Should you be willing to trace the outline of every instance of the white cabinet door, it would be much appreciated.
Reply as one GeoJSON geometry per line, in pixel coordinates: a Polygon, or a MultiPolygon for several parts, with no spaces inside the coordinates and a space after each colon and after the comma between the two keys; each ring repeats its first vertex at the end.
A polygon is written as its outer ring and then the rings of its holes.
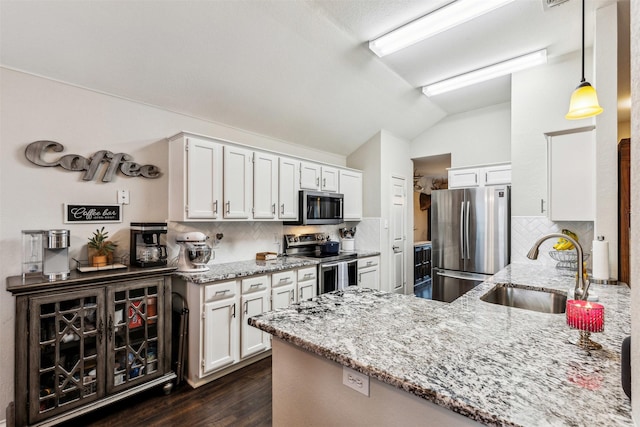
{"type": "Polygon", "coordinates": [[[296,298],[298,302],[304,301],[312,298],[317,295],[317,269],[314,265],[314,267],[307,267],[298,269],[297,274],[297,298],[296,298]]]}
{"type": "Polygon", "coordinates": [[[300,165],[300,189],[313,190],[320,190],[321,166],[313,163],[301,162],[300,165]]]}
{"type": "Polygon", "coordinates": [[[594,176],[595,164],[595,136],[593,131],[553,136],[549,140],[549,212],[549,218],[553,221],[593,221],[595,216],[595,180],[594,176]]]}
{"type": "Polygon", "coordinates": [[[278,213],[278,218],[283,219],[297,219],[298,213],[298,196],[299,190],[298,181],[299,161],[284,157],[279,157],[279,164],[278,189],[279,206],[278,213]]]}
{"type": "Polygon", "coordinates": [[[202,345],[202,367],[201,376],[234,363],[238,360],[238,349],[237,306],[235,299],[226,299],[204,304],[202,345]]]}
{"type": "Polygon", "coordinates": [[[448,188],[476,187],[480,185],[479,178],[479,172],[478,168],[468,168],[470,169],[450,170],[448,172],[448,188]]]}
{"type": "Polygon", "coordinates": [[[248,319],[253,316],[269,311],[269,295],[267,290],[256,292],[247,295],[243,295],[241,299],[242,312],[241,317],[241,346],[240,355],[241,359],[263,351],[269,348],[269,334],[251,326],[248,323],[248,319]]]}
{"type": "Polygon", "coordinates": [[[339,171],[338,169],[326,166],[321,166],[321,190],[328,192],[337,192],[339,185],[339,171]]]}
{"type": "Polygon", "coordinates": [[[241,326],[240,337],[241,341],[240,352],[240,358],[243,359],[254,354],[261,352],[269,348],[269,334],[251,326],[248,323],[248,319],[253,316],[269,311],[269,277],[265,275],[261,276],[257,276],[242,280],[241,285],[242,289],[241,306],[241,326]]]}
{"type": "Polygon", "coordinates": [[[270,154],[258,152],[254,152],[253,195],[253,219],[276,219],[276,208],[278,201],[278,157],[270,154]]]}
{"type": "Polygon", "coordinates": [[[249,150],[232,146],[224,146],[223,152],[224,156],[223,170],[224,172],[223,187],[224,201],[224,218],[245,219],[249,219],[251,215],[252,178],[253,170],[251,161],[253,152],[249,150]]]}
{"type": "Polygon", "coordinates": [[[275,310],[281,308],[285,308],[289,306],[295,302],[295,286],[293,283],[288,285],[272,288],[271,303],[271,310],[275,310]]]}
{"type": "Polygon", "coordinates": [[[490,166],[482,168],[482,173],[484,176],[484,185],[502,185],[511,183],[511,164],[508,165],[502,165],[490,166]]]}
{"type": "Polygon", "coordinates": [[[379,255],[374,257],[370,257],[358,259],[358,286],[379,290],[380,288],[379,265],[380,259],[379,255]]]}
{"type": "Polygon", "coordinates": [[[222,145],[208,140],[185,136],[169,142],[169,218],[174,221],[207,220],[214,220],[220,218],[222,195],[222,145]]]}
{"type": "Polygon", "coordinates": [[[363,207],[362,176],[362,172],[339,170],[339,193],[344,194],[344,220],[361,220],[363,207]]]}

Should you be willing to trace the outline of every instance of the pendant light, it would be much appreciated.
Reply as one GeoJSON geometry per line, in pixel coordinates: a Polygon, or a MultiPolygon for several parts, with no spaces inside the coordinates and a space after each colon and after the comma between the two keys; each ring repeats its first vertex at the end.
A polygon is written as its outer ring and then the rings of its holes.
{"type": "Polygon", "coordinates": [[[586,118],[595,116],[603,112],[603,108],[599,105],[595,88],[592,87],[590,83],[585,80],[585,0],[582,0],[582,78],[580,83],[571,96],[570,102],[569,111],[565,116],[566,119],[573,120],[586,118]]]}

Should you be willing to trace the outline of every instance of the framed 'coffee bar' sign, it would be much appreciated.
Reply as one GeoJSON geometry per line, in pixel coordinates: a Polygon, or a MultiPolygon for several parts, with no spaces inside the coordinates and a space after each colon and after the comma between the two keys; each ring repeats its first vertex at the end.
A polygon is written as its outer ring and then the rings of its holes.
{"type": "Polygon", "coordinates": [[[122,222],[121,205],[87,204],[64,204],[64,223],[113,223],[122,222]]]}

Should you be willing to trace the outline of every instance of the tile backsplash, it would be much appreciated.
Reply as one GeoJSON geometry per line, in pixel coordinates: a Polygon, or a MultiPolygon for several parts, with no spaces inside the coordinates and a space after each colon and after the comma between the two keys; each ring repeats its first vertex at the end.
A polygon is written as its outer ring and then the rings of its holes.
{"type": "Polygon", "coordinates": [[[340,240],[338,229],[344,227],[357,227],[355,242],[356,250],[377,251],[380,247],[380,238],[381,222],[380,218],[365,218],[361,221],[335,225],[309,226],[285,226],[280,222],[254,221],[234,222],[230,221],[194,223],[176,222],[170,222],[167,237],[168,254],[171,265],[176,265],[179,252],[179,247],[175,240],[176,234],[193,231],[199,231],[209,236],[208,244],[213,247],[215,255],[210,263],[215,264],[254,259],[257,252],[264,252],[268,251],[280,253],[284,252],[283,241],[284,234],[322,233],[329,235],[332,240],[340,240]],[[223,236],[222,240],[216,241],[215,235],[222,232],[223,236]]]}
{"type": "MultiPolygon", "coordinates": [[[[551,239],[543,243],[540,248],[540,253],[537,260],[529,260],[526,255],[536,241],[545,234],[556,232],[560,233],[562,229],[568,229],[577,234],[585,254],[590,254],[594,237],[594,222],[586,221],[551,222],[547,217],[533,216],[513,216],[511,219],[511,263],[542,263],[552,265],[558,263],[550,257],[549,251],[553,250],[553,246],[558,239],[551,239]]],[[[591,260],[589,256],[587,267],[591,269],[591,260]]]]}

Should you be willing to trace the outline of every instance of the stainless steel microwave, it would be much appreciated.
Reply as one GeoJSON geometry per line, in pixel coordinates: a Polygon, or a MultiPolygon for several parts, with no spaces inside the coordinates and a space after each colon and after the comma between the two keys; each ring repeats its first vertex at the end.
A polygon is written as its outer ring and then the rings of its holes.
{"type": "Polygon", "coordinates": [[[303,190],[299,192],[298,217],[298,221],[292,221],[284,222],[285,225],[314,225],[337,224],[344,222],[344,194],[303,190]]]}

